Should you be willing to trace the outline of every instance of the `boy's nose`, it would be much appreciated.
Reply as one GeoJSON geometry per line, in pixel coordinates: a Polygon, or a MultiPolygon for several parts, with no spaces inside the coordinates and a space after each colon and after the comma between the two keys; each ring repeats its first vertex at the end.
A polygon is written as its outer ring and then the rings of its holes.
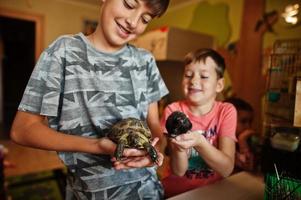
{"type": "Polygon", "coordinates": [[[131,28],[136,28],[139,21],[139,17],[140,18],[138,14],[134,13],[133,14],[129,16],[126,20],[126,22],[130,27],[131,28]]]}
{"type": "Polygon", "coordinates": [[[194,75],[191,79],[191,83],[192,85],[196,85],[199,81],[199,79],[195,76],[194,75]]]}

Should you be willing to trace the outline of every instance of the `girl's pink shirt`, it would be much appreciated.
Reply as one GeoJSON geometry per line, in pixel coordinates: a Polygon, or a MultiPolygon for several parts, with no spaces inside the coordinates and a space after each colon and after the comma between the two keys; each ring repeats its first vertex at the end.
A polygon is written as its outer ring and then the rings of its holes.
{"type": "MultiPolygon", "coordinates": [[[[186,114],[192,123],[192,131],[201,130],[206,138],[210,143],[216,147],[218,146],[218,137],[228,137],[232,139],[236,142],[237,141],[235,133],[236,129],[237,117],[237,112],[234,106],[230,103],[222,102],[215,101],[214,105],[211,111],[204,115],[200,116],[196,116],[191,113],[187,104],[185,101],[179,101],[171,104],[167,106],[164,110],[161,120],[161,125],[166,133],[165,123],[167,118],[172,112],[176,111],[180,111],[186,114]]],[[[190,168],[183,177],[174,176],[169,172],[170,175],[163,179],[162,181],[165,191],[165,196],[170,197],[180,193],[182,193],[195,188],[212,183],[222,178],[220,175],[212,170],[204,164],[197,164],[194,166],[190,166],[190,168]]]]}

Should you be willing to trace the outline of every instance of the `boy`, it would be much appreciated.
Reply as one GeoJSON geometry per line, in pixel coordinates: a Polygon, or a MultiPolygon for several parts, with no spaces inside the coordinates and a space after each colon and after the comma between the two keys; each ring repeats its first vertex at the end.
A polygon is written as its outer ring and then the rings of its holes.
{"type": "MultiPolygon", "coordinates": [[[[103,0],[99,24],[95,32],[86,37],[81,33],[71,36],[63,36],[59,38],[44,51],[37,64],[30,79],[21,102],[12,127],[11,136],[14,141],[20,144],[43,149],[58,151],[60,157],[68,168],[66,199],[162,199],[162,187],[156,176],[155,167],[145,167],[154,165],[144,151],[132,149],[126,149],[123,156],[132,158],[131,162],[117,163],[114,169],[111,158],[117,146],[106,137],[109,128],[121,119],[133,117],[147,121],[152,132],[158,135],[161,130],[158,117],[157,101],[168,92],[158,70],[153,56],[146,51],[127,44],[131,40],[142,34],[151,20],[162,15],[168,7],[169,0],[103,0]],[[128,170],[123,168],[132,168],[128,170]]],[[[162,162],[163,154],[159,153],[159,166],[162,162]]]]}
{"type": "Polygon", "coordinates": [[[236,134],[238,141],[238,142],[236,146],[235,163],[235,171],[245,170],[250,171],[254,169],[254,155],[251,148],[251,137],[256,135],[255,131],[251,129],[251,127],[253,120],[254,111],[252,107],[249,103],[242,99],[235,97],[231,97],[227,99],[224,101],[233,104],[237,111],[238,115],[236,134]]]}
{"type": "Polygon", "coordinates": [[[164,128],[167,119],[170,114],[175,111],[180,111],[187,115],[192,124],[192,129],[187,133],[180,135],[175,138],[169,139],[170,153],[170,166],[172,175],[165,178],[162,181],[165,191],[165,196],[170,197],[204,185],[212,183],[222,178],[230,175],[233,169],[234,163],[235,143],[236,139],[235,135],[236,121],[237,114],[235,109],[232,104],[215,101],[217,94],[223,90],[224,86],[223,76],[225,68],[224,59],[215,51],[211,49],[200,49],[187,55],[184,62],[185,66],[182,82],[182,88],[185,98],[184,100],[173,103],[167,106],[163,114],[161,124],[164,128]]]}

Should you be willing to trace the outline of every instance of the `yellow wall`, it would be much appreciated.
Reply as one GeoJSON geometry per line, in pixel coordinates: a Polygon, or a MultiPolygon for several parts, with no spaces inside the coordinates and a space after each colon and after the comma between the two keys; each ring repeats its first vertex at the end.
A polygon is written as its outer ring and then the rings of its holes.
{"type": "MultiPolygon", "coordinates": [[[[149,25],[148,30],[157,28],[161,26],[173,26],[186,29],[189,29],[189,26],[192,20],[193,14],[198,4],[203,3],[202,1],[195,1],[195,3],[187,4],[180,7],[169,9],[165,15],[160,18],[155,20],[149,25]]],[[[228,18],[230,26],[231,34],[229,40],[227,44],[234,42],[238,40],[240,36],[241,18],[243,10],[243,0],[207,0],[208,3],[214,5],[220,4],[222,3],[227,5],[229,10],[228,14],[228,18]]],[[[270,47],[276,39],[282,39],[301,38],[301,24],[297,27],[293,28],[289,28],[283,24],[283,19],[280,17],[279,19],[273,27],[276,33],[267,32],[264,36],[264,48],[270,47]]],[[[266,12],[270,11],[275,10],[279,13],[283,12],[285,6],[291,3],[301,2],[301,0],[266,0],[266,12]]],[[[218,26],[218,24],[208,24],[211,26],[218,26]]],[[[206,27],[203,27],[203,32],[206,33],[206,27]]],[[[201,20],[206,20],[210,22],[210,19],[198,19],[201,20]]]]}
{"type": "MultiPolygon", "coordinates": [[[[192,20],[193,14],[198,4],[203,2],[201,1],[189,4],[185,4],[181,6],[169,9],[168,9],[167,13],[160,18],[155,20],[149,25],[148,30],[154,29],[164,25],[171,26],[181,28],[188,29],[189,26],[192,20]]],[[[240,29],[240,24],[242,12],[243,0],[209,0],[205,1],[214,6],[222,3],[227,5],[229,9],[229,22],[231,30],[231,35],[229,41],[230,42],[236,41],[239,37],[240,29]]],[[[210,20],[211,19],[199,19],[201,20],[205,20],[212,26],[219,26],[218,24],[210,24],[210,20]]],[[[206,27],[204,27],[203,33],[206,33],[206,27]]]]}
{"type": "MultiPolygon", "coordinates": [[[[46,46],[61,34],[76,33],[83,30],[83,19],[95,20],[97,21],[99,14],[99,6],[88,6],[84,4],[68,3],[62,0],[0,0],[0,7],[18,11],[36,14],[43,15],[45,20],[44,41],[44,45],[46,46]]],[[[193,14],[198,4],[203,2],[201,0],[197,1],[189,1],[180,6],[168,9],[167,13],[162,17],[151,22],[147,30],[149,30],[163,26],[171,26],[185,29],[189,29],[193,14]]],[[[227,4],[229,11],[228,16],[230,27],[230,37],[227,44],[237,41],[239,39],[240,31],[241,15],[242,17],[243,0],[207,0],[207,2],[213,5],[220,4],[227,4]]],[[[264,37],[264,47],[272,46],[270,45],[277,39],[301,38],[301,26],[294,28],[288,28],[284,26],[280,19],[274,26],[276,34],[270,33],[266,33],[264,37]]],[[[294,2],[301,2],[301,0],[283,0],[279,1],[273,0],[266,0],[266,11],[276,10],[282,12],[286,4],[294,2]]],[[[207,20],[210,26],[218,26],[218,24],[210,24],[210,19],[200,19],[203,20],[207,20]]],[[[206,27],[204,27],[204,31],[206,34],[206,27]]]]}
{"type": "Polygon", "coordinates": [[[83,27],[83,19],[98,20],[99,12],[99,7],[95,6],[88,6],[83,4],[67,3],[61,0],[0,0],[0,7],[7,9],[44,16],[44,47],[48,46],[51,42],[59,36],[65,34],[71,34],[76,33],[82,31],[83,27]]]}

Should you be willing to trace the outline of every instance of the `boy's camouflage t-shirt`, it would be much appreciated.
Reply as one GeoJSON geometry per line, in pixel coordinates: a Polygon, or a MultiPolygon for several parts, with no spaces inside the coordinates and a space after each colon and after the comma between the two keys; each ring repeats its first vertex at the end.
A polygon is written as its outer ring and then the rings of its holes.
{"type": "MultiPolygon", "coordinates": [[[[148,52],[130,45],[127,45],[115,53],[103,53],[94,48],[83,34],[79,33],[73,36],[64,36],[59,38],[43,52],[31,76],[18,109],[46,116],[50,127],[66,134],[95,138],[105,137],[109,128],[120,119],[131,117],[146,119],[148,106],[152,102],[157,101],[169,92],[168,91],[161,77],[153,56],[148,52]]],[[[99,191],[116,186],[141,180],[146,176],[155,175],[155,170],[151,168],[125,170],[117,171],[113,169],[109,155],[94,155],[76,152],[59,152],[59,156],[78,179],[76,187],[80,190],[91,191],[99,191]]]]}

